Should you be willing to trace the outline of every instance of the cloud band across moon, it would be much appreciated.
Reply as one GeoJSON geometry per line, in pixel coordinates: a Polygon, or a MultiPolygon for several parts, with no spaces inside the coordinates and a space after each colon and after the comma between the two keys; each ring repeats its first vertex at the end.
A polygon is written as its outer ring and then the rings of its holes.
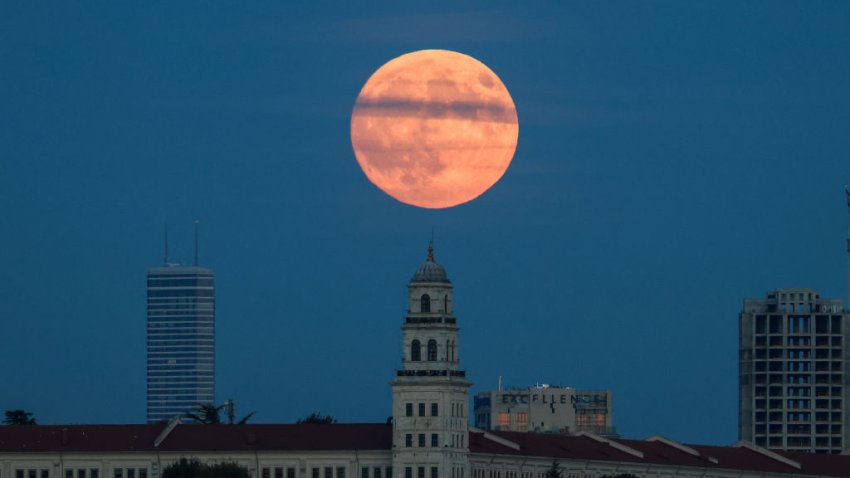
{"type": "Polygon", "coordinates": [[[436,119],[450,119],[455,118],[489,122],[510,123],[517,124],[516,110],[501,103],[469,101],[455,101],[449,102],[422,100],[415,100],[404,98],[366,98],[358,101],[355,110],[355,114],[376,117],[410,117],[436,119]]]}

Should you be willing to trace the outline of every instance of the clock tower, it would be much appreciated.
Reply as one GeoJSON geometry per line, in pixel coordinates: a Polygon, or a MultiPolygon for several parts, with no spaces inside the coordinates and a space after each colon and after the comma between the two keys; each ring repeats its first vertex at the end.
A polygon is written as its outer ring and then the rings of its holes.
{"type": "Polygon", "coordinates": [[[401,366],[391,384],[393,393],[393,457],[395,478],[468,478],[468,390],[471,384],[466,380],[466,372],[460,369],[457,320],[453,313],[453,287],[444,268],[434,261],[433,246],[429,244],[427,259],[418,268],[409,282],[408,310],[403,323],[403,353],[401,366]]]}

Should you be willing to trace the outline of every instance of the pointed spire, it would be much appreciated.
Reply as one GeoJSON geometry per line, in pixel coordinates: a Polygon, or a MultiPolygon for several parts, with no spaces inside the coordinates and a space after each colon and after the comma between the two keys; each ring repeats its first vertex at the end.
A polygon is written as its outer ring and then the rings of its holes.
{"type": "Polygon", "coordinates": [[[433,241],[429,241],[428,250],[427,261],[430,262],[434,262],[433,247],[433,241]]]}

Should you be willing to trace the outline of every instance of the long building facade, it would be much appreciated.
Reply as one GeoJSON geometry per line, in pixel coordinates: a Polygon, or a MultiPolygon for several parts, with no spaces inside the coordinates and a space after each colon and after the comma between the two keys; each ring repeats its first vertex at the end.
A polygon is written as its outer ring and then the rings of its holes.
{"type": "Polygon", "coordinates": [[[826,299],[813,289],[779,289],[768,293],[765,299],[746,299],[739,317],[739,438],[769,449],[823,453],[850,453],[850,415],[848,409],[850,350],[847,340],[850,329],[850,313],[843,310],[841,299],[826,299]]]}
{"type": "Polygon", "coordinates": [[[197,407],[198,403],[215,403],[215,295],[214,272],[206,268],[194,266],[170,265],[150,268],[147,274],[147,423],[168,421],[197,407]]]}
{"type": "Polygon", "coordinates": [[[453,310],[453,288],[444,269],[436,263],[431,250],[408,284],[409,304],[402,328],[403,360],[391,383],[393,393],[392,422],[371,424],[217,425],[183,424],[178,417],[169,422],[134,425],[48,425],[0,426],[0,478],[161,478],[167,467],[181,458],[196,458],[203,462],[234,462],[247,469],[252,478],[550,478],[549,470],[557,464],[561,478],[599,478],[628,474],[639,477],[770,478],[816,476],[850,477],[850,456],[771,451],[743,441],[727,447],[686,445],[656,435],[645,440],[614,439],[587,432],[561,434],[483,430],[469,426],[467,413],[469,381],[460,366],[457,319],[453,310]]]}

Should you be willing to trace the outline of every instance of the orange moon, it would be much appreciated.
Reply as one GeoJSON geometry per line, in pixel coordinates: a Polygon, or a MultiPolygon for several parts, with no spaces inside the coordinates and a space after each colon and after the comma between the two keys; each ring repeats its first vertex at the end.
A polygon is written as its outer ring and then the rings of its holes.
{"type": "Polygon", "coordinates": [[[351,139],[354,152],[360,166],[371,182],[392,197],[404,203],[424,208],[447,208],[470,201],[481,195],[500,179],[512,161],[518,138],[518,122],[515,106],[508,91],[497,75],[481,62],[467,55],[445,50],[423,50],[400,56],[386,63],[370,77],[358,95],[351,117],[351,139]]]}

